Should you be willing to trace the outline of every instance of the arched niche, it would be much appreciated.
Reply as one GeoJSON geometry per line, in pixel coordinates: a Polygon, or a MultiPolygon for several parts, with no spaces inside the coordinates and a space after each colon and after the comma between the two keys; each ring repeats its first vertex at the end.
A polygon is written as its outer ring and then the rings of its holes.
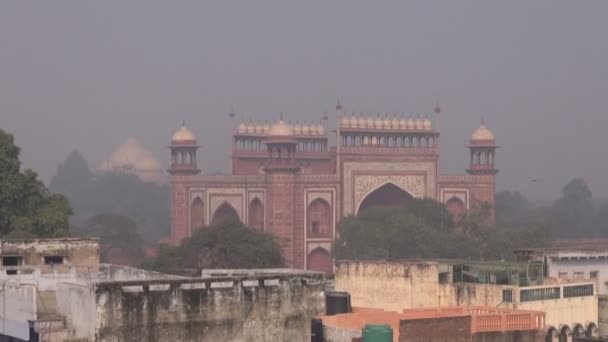
{"type": "Polygon", "coordinates": [[[465,213],[466,212],[466,208],[464,202],[459,198],[455,197],[451,197],[446,203],[446,206],[455,221],[456,221],[460,220],[465,213]]]}
{"type": "Polygon", "coordinates": [[[329,274],[333,273],[333,260],[330,253],[325,249],[321,247],[317,247],[308,254],[307,259],[307,269],[315,271],[322,272],[329,274]]]}
{"type": "Polygon", "coordinates": [[[256,197],[251,202],[249,206],[248,215],[248,225],[253,228],[260,231],[264,231],[264,207],[260,199],[256,197]]]}
{"type": "Polygon", "coordinates": [[[330,204],[325,199],[317,198],[308,205],[307,212],[307,237],[331,237],[332,233],[332,212],[330,204]]]}
{"type": "Polygon", "coordinates": [[[190,208],[190,229],[191,231],[204,226],[204,203],[200,197],[196,197],[193,201],[190,208]]]}
{"type": "Polygon", "coordinates": [[[364,212],[364,211],[374,207],[404,207],[414,197],[406,191],[392,183],[386,183],[373,191],[366,196],[361,203],[357,211],[357,214],[364,212]]]}

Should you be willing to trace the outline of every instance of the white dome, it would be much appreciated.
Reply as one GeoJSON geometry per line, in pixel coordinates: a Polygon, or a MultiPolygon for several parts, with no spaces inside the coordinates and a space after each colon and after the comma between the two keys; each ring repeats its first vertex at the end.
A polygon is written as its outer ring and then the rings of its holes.
{"type": "Polygon", "coordinates": [[[195,141],[195,138],[192,132],[184,125],[182,125],[173,135],[171,140],[174,142],[184,142],[195,141]]]}
{"type": "Polygon", "coordinates": [[[268,133],[269,136],[292,136],[293,132],[289,124],[284,121],[281,118],[280,120],[272,125],[269,130],[268,133]]]}
{"type": "Polygon", "coordinates": [[[410,116],[407,121],[407,128],[410,129],[415,129],[416,127],[416,125],[414,121],[410,116]]]}
{"type": "Polygon", "coordinates": [[[472,135],[471,138],[472,141],[494,141],[495,137],[492,131],[487,128],[483,122],[480,127],[475,130],[472,135]]]}
{"type": "Polygon", "coordinates": [[[350,121],[348,117],[347,116],[343,116],[341,120],[341,127],[347,128],[350,127],[350,121]]]}
{"type": "Polygon", "coordinates": [[[431,130],[432,128],[432,123],[430,119],[429,118],[425,118],[423,121],[423,126],[425,130],[431,130]]]}

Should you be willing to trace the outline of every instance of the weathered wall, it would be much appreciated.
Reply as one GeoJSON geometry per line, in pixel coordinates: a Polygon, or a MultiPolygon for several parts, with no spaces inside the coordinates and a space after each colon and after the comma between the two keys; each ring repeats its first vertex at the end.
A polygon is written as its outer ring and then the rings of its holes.
{"type": "Polygon", "coordinates": [[[90,265],[99,264],[99,240],[90,238],[60,238],[56,239],[20,239],[0,240],[0,255],[5,256],[23,256],[23,265],[31,265],[33,266],[44,265],[44,256],[64,256],[64,264],[73,265],[90,265]]]}
{"type": "Polygon", "coordinates": [[[96,316],[95,287],[91,284],[81,284],[59,283],[56,291],[57,305],[56,311],[66,318],[67,327],[73,330],[75,336],[84,336],[92,338],[95,332],[96,316]]]}
{"type": "Polygon", "coordinates": [[[96,291],[97,317],[95,334],[99,340],[108,341],[263,341],[310,341],[310,318],[324,313],[324,282],[321,275],[309,276],[286,275],[268,279],[246,278],[188,279],[98,283],[96,291]]]}
{"type": "Polygon", "coordinates": [[[351,342],[355,338],[362,338],[362,331],[359,329],[354,329],[341,327],[337,327],[324,325],[323,328],[323,334],[324,342],[351,342]]]}
{"type": "Polygon", "coordinates": [[[598,298],[598,330],[599,336],[608,336],[608,295],[599,295],[598,298]]]}
{"type": "Polygon", "coordinates": [[[500,304],[500,308],[510,308],[513,306],[509,303],[502,303],[502,293],[503,289],[508,289],[513,287],[487,284],[459,283],[454,283],[452,284],[439,284],[438,289],[438,306],[444,307],[465,306],[485,306],[496,307],[500,304]]]}
{"type": "Polygon", "coordinates": [[[433,262],[394,262],[380,261],[376,262],[370,261],[361,262],[357,261],[339,261],[336,266],[335,277],[336,281],[335,286],[336,290],[350,292],[352,306],[363,307],[380,308],[390,311],[400,311],[406,308],[433,307],[438,306],[438,264],[433,262]]]}

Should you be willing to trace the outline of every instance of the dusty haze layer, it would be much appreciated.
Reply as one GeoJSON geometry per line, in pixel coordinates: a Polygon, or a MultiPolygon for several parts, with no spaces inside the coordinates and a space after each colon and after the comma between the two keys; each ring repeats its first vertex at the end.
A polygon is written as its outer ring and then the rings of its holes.
{"type": "Polygon", "coordinates": [[[584,176],[597,196],[608,196],[608,165],[604,149],[608,119],[608,40],[607,1],[408,1],[250,1],[143,1],[50,1],[40,2],[4,1],[0,3],[0,127],[15,134],[25,166],[38,170],[46,181],[55,173],[57,163],[76,147],[96,166],[130,135],[137,138],[166,164],[168,139],[181,121],[186,120],[204,146],[198,159],[204,171],[228,170],[229,126],[226,114],[232,104],[240,117],[276,118],[282,110],[289,119],[318,119],[324,111],[331,112],[339,95],[347,111],[420,114],[430,113],[437,98],[442,105],[442,172],[462,172],[469,159],[463,145],[483,115],[502,146],[497,155],[499,189],[519,190],[535,199],[552,198],[571,177],[584,176]]]}

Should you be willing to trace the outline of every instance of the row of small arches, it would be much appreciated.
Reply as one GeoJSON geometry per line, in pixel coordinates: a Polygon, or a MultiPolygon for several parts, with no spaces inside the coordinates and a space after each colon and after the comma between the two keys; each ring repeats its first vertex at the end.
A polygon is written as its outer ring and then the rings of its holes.
{"type": "MultiPolygon", "coordinates": [[[[323,124],[319,123],[317,124],[311,123],[309,124],[305,122],[301,124],[297,122],[296,124],[289,123],[289,125],[295,135],[326,135],[326,130],[323,124]]],[[[270,129],[271,125],[267,122],[263,123],[244,123],[244,122],[239,125],[238,129],[238,133],[243,134],[267,134],[270,129]]]]}
{"type": "MultiPolygon", "coordinates": [[[[317,198],[308,205],[307,212],[307,235],[310,237],[331,237],[332,233],[332,213],[330,204],[321,198],[317,198]]],[[[257,230],[264,231],[264,216],[265,218],[264,206],[261,200],[256,197],[249,203],[248,218],[248,225],[257,230]]],[[[238,212],[227,202],[223,202],[215,211],[209,224],[213,225],[225,221],[241,221],[238,212]]],[[[204,226],[205,209],[203,200],[197,196],[192,202],[190,210],[190,228],[193,230],[204,226]]]]}
{"type": "Polygon", "coordinates": [[[436,139],[432,136],[425,135],[419,136],[414,135],[398,136],[391,136],[357,135],[344,135],[342,138],[342,146],[367,146],[390,147],[422,147],[429,148],[436,147],[436,139]]]}
{"type": "Polygon", "coordinates": [[[432,121],[428,118],[414,118],[410,117],[406,119],[405,117],[397,118],[399,117],[394,117],[391,119],[387,117],[383,119],[379,117],[374,118],[370,116],[366,118],[362,116],[358,117],[353,115],[352,117],[343,116],[340,122],[340,128],[363,128],[382,129],[405,130],[432,130],[433,126],[432,121]]]}

